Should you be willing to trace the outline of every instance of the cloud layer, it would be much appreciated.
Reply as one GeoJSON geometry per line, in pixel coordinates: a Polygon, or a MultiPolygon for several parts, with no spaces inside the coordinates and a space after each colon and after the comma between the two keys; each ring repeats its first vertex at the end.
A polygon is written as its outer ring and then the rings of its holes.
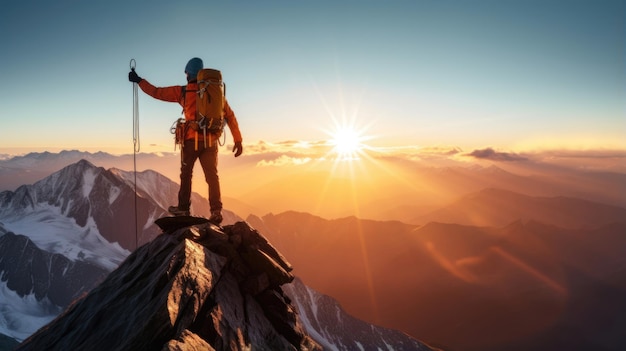
{"type": "Polygon", "coordinates": [[[245,145],[245,155],[248,161],[253,161],[257,167],[266,167],[303,166],[323,162],[334,163],[342,161],[353,161],[361,159],[376,160],[395,160],[401,162],[414,162],[434,166],[468,165],[468,163],[508,165],[521,164],[537,164],[548,163],[552,165],[622,172],[626,172],[626,150],[590,149],[586,150],[560,149],[527,151],[523,152],[504,150],[489,146],[482,148],[464,151],[461,147],[452,145],[422,146],[413,145],[390,147],[381,147],[365,146],[349,160],[334,152],[332,145],[325,141],[305,141],[289,140],[278,142],[260,141],[254,144],[245,145]]]}

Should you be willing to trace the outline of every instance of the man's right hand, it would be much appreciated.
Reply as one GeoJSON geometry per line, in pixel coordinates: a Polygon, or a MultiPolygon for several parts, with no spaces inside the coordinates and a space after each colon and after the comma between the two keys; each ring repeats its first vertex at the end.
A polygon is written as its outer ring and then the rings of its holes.
{"type": "Polygon", "coordinates": [[[140,83],[143,79],[137,75],[137,74],[134,69],[131,69],[131,70],[128,75],[128,78],[130,82],[136,83],[140,83]]]}
{"type": "Polygon", "coordinates": [[[237,157],[241,155],[243,151],[242,143],[240,142],[235,142],[234,146],[233,147],[232,152],[236,153],[233,155],[236,157],[237,157]]]}

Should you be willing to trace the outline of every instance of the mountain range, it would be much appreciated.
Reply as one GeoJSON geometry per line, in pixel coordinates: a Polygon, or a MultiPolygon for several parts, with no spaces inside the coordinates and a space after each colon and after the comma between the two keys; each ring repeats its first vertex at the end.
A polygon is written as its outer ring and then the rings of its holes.
{"type": "MultiPolygon", "coordinates": [[[[177,185],[154,171],[144,171],[137,174],[137,226],[139,235],[135,236],[134,199],[134,174],[114,168],[106,170],[85,160],[80,160],[30,185],[19,186],[15,191],[0,192],[0,267],[2,280],[1,333],[10,336],[8,350],[14,346],[10,339],[22,340],[77,301],[82,301],[89,292],[108,278],[111,271],[123,265],[131,251],[142,245],[147,245],[162,236],[153,221],[165,214],[165,207],[176,198],[177,185]]],[[[302,314],[309,322],[306,327],[320,339],[327,349],[341,349],[344,342],[359,343],[367,348],[377,345],[407,345],[406,349],[421,350],[429,347],[403,333],[372,325],[348,316],[336,303],[325,304],[324,308],[313,307],[315,291],[297,284],[292,290],[292,298],[302,306],[302,314]],[[338,326],[337,316],[345,324],[343,329],[332,330],[325,322],[338,326]],[[368,334],[373,330],[377,332],[378,339],[368,334]],[[361,340],[353,336],[368,336],[361,340]]],[[[207,215],[206,201],[194,193],[192,212],[198,215],[207,215]]],[[[225,211],[225,224],[238,222],[239,218],[233,212],[225,211]]],[[[331,297],[321,298],[319,294],[317,298],[332,302],[331,297]]]]}
{"type": "MultiPolygon", "coordinates": [[[[493,161],[478,159],[468,156],[458,161],[448,158],[444,162],[432,158],[411,160],[380,154],[371,154],[355,163],[336,163],[329,165],[325,161],[310,162],[304,165],[279,167],[264,166],[271,157],[280,158],[286,155],[246,153],[236,159],[230,155],[220,155],[220,175],[224,206],[245,219],[250,213],[258,216],[289,211],[304,212],[329,219],[353,216],[377,220],[398,220],[405,223],[420,225],[427,223],[427,216],[469,195],[488,189],[497,189],[527,196],[543,198],[566,197],[626,208],[626,174],[609,168],[595,169],[585,163],[587,159],[572,156],[567,159],[581,160],[573,166],[548,161],[556,159],[555,155],[547,154],[544,158],[534,157],[518,158],[514,161],[493,161]]],[[[7,190],[14,191],[21,185],[33,183],[71,164],[84,159],[101,167],[133,170],[133,155],[113,155],[105,153],[90,153],[73,150],[56,153],[36,153],[0,160],[0,191],[7,190]]],[[[151,170],[175,180],[179,179],[180,155],[172,152],[155,154],[139,153],[136,157],[137,171],[151,170]]],[[[197,166],[194,175],[194,190],[206,198],[207,190],[201,169],[197,166]]]]}
{"type": "MultiPolygon", "coordinates": [[[[223,201],[234,205],[226,213],[225,225],[241,221],[240,213],[291,262],[297,280],[284,290],[299,293],[290,297],[299,310],[304,327],[317,343],[329,349],[373,326],[383,326],[385,338],[360,339],[361,346],[394,337],[396,345],[413,345],[417,339],[446,350],[620,350],[626,348],[626,338],[621,331],[626,325],[626,230],[625,211],[626,175],[619,173],[595,172],[532,164],[430,168],[389,163],[388,174],[403,180],[404,189],[384,181],[362,180],[353,185],[348,177],[329,178],[329,174],[313,169],[311,174],[284,172],[270,182],[258,168],[228,180],[234,183],[246,180],[242,197],[223,201]],[[334,207],[315,193],[324,193],[327,200],[344,188],[371,194],[345,198],[336,194],[337,204],[359,201],[360,215],[328,218],[294,209],[334,207]],[[293,209],[255,215],[269,209],[288,209],[291,203],[293,209]],[[304,182],[308,185],[305,192],[298,191],[304,182]],[[328,328],[347,322],[346,327],[328,328]]],[[[138,246],[150,242],[160,234],[153,222],[175,198],[177,184],[152,170],[138,172],[138,236],[135,240],[134,219],[134,173],[97,167],[87,161],[79,161],[62,169],[34,183],[0,193],[0,234],[24,234],[40,249],[111,272],[138,246]],[[112,217],[112,213],[126,213],[126,225],[112,217]],[[120,204],[124,210],[109,208],[120,204]]],[[[13,317],[25,311],[36,311],[24,320],[41,326],[63,308],[44,300],[31,309],[32,295],[21,296],[5,286],[2,290],[13,317]]],[[[20,334],[4,326],[4,334],[29,335],[27,328],[20,334]]],[[[57,164],[61,156],[49,153],[50,164],[57,164]]],[[[169,162],[170,156],[152,155],[151,159],[169,162]]],[[[9,160],[0,162],[0,175],[6,165],[9,160]]],[[[206,203],[198,194],[194,204],[206,203]]],[[[342,213],[341,205],[330,213],[342,213]]],[[[193,210],[201,216],[206,209],[193,210]]],[[[112,157],[100,155],[109,163],[112,157]]]]}

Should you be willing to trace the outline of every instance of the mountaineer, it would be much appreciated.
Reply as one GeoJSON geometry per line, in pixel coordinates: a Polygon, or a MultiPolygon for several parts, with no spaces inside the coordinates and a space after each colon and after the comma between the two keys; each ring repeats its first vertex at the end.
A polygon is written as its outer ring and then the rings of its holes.
{"type": "Polygon", "coordinates": [[[159,100],[179,103],[183,108],[184,118],[180,118],[177,122],[175,131],[177,144],[181,145],[181,160],[180,187],[177,206],[169,206],[168,211],[172,214],[178,216],[189,216],[192,176],[195,161],[199,159],[208,185],[208,194],[211,213],[209,221],[218,225],[222,222],[222,206],[220,185],[217,166],[218,162],[218,144],[224,125],[228,125],[234,140],[233,152],[235,157],[241,156],[243,150],[241,133],[239,129],[238,122],[224,95],[224,87],[219,70],[204,69],[202,60],[196,57],[189,60],[185,68],[187,82],[185,86],[156,87],[143,78],[139,77],[134,68],[128,74],[129,81],[135,83],[147,94],[159,100]]]}

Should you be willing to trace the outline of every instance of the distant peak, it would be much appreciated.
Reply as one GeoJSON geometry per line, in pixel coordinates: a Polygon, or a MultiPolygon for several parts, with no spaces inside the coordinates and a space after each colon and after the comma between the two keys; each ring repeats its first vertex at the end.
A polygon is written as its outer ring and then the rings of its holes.
{"type": "Polygon", "coordinates": [[[75,164],[82,167],[95,167],[95,165],[94,165],[90,162],[85,159],[81,159],[75,164]]]}

